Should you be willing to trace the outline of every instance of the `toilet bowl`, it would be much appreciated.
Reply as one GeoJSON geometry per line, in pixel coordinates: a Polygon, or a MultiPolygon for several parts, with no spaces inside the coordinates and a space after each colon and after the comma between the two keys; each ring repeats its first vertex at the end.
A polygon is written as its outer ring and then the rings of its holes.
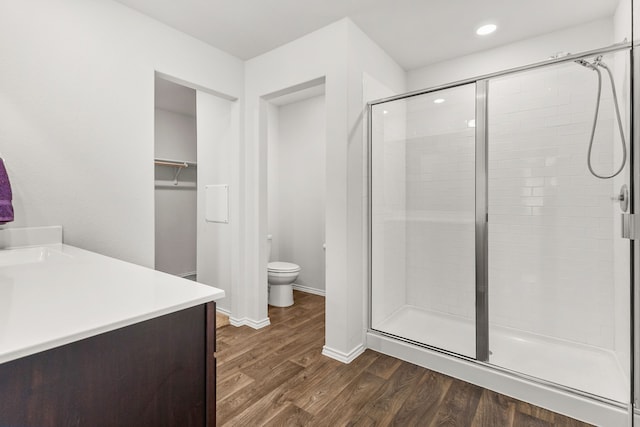
{"type": "MultiPolygon", "coordinates": [[[[268,304],[277,307],[288,307],[294,304],[293,295],[293,289],[292,285],[297,278],[301,269],[297,264],[286,262],[268,262],[268,304]]],[[[271,234],[268,237],[268,252],[270,260],[271,248],[271,234]]]]}
{"type": "Polygon", "coordinates": [[[273,306],[282,307],[287,307],[293,305],[293,283],[297,278],[301,269],[298,265],[292,263],[282,262],[270,262],[268,265],[268,278],[269,288],[268,303],[273,306]]]}

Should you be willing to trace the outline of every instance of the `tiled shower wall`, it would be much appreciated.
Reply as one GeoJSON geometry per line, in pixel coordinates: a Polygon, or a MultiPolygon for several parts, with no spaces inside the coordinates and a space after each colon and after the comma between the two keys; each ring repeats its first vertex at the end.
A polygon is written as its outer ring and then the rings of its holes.
{"type": "MultiPolygon", "coordinates": [[[[587,167],[587,154],[596,96],[597,76],[593,70],[572,63],[549,69],[492,81],[489,108],[490,131],[489,160],[489,279],[491,286],[490,316],[492,323],[545,335],[613,349],[614,324],[613,225],[612,197],[615,193],[612,181],[597,179],[590,174],[587,167]]],[[[612,169],[613,137],[613,108],[610,91],[605,83],[592,156],[594,168],[602,174],[609,174],[612,169]]]]}
{"type": "MultiPolygon", "coordinates": [[[[614,325],[614,294],[613,256],[614,230],[612,196],[617,193],[611,180],[599,180],[589,174],[586,162],[597,84],[595,72],[573,63],[491,81],[489,92],[489,253],[490,319],[492,324],[613,349],[614,325]]],[[[407,110],[406,179],[407,234],[406,243],[407,304],[473,319],[475,303],[474,213],[474,129],[469,127],[468,119],[473,118],[475,97],[471,95],[441,93],[446,102],[435,106],[431,95],[410,99],[407,110]]],[[[593,157],[596,170],[606,173],[612,170],[613,120],[613,106],[609,89],[605,79],[593,157]]],[[[612,58],[604,58],[612,65],[612,58]]]]}
{"type": "MultiPolygon", "coordinates": [[[[519,75],[493,82],[490,101],[489,190],[489,269],[493,292],[490,313],[493,323],[541,334],[613,349],[614,324],[613,225],[613,181],[594,178],[587,170],[587,153],[595,103],[597,79],[595,72],[573,63],[547,70],[519,75]]],[[[602,174],[609,174],[613,167],[613,108],[610,89],[605,84],[593,152],[594,168],[602,174]]]]}
{"type": "Polygon", "coordinates": [[[475,116],[475,85],[468,85],[408,99],[408,110],[406,154],[407,244],[407,304],[464,317],[470,321],[474,319],[475,303],[475,129],[470,127],[475,116]]]}

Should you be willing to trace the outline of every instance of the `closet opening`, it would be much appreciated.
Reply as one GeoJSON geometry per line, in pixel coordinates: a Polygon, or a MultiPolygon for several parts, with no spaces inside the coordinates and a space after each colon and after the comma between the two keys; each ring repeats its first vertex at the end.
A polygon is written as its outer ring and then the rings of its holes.
{"type": "Polygon", "coordinates": [[[192,280],[197,280],[197,141],[196,114],[196,90],[167,80],[157,75],[155,80],[154,131],[155,203],[155,269],[161,271],[192,280]]]}

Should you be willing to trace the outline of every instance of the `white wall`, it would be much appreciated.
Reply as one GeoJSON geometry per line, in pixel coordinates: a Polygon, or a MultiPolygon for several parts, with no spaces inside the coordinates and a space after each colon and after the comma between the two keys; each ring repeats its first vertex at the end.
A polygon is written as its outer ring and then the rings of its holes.
{"type": "Polygon", "coordinates": [[[513,68],[546,60],[551,56],[560,52],[571,53],[577,53],[603,47],[622,40],[614,40],[613,35],[612,19],[603,19],[586,24],[528,39],[496,48],[429,65],[420,69],[410,70],[407,74],[407,86],[410,91],[432,87],[482,75],[513,68]]]}
{"type": "MultiPolygon", "coordinates": [[[[196,117],[170,111],[159,108],[155,108],[154,129],[155,145],[154,154],[156,158],[190,161],[197,161],[196,142],[196,117]]],[[[195,103],[195,90],[193,95],[195,103]]]]}
{"type": "Polygon", "coordinates": [[[155,269],[182,277],[196,273],[196,187],[191,188],[179,187],[174,189],[166,187],[156,187],[155,194],[155,221],[156,225],[155,234],[155,269]]]}
{"type": "Polygon", "coordinates": [[[267,315],[266,257],[267,167],[267,103],[262,97],[320,78],[326,77],[327,150],[326,189],[326,268],[326,338],[325,353],[342,360],[349,360],[361,350],[364,342],[366,290],[364,276],[365,247],[364,242],[364,196],[365,158],[363,126],[364,101],[362,93],[363,71],[367,71],[377,79],[398,91],[404,90],[404,72],[383,51],[364,36],[351,21],[345,19],[246,62],[246,125],[243,172],[245,195],[242,206],[247,214],[244,245],[246,249],[243,282],[247,284],[245,292],[246,310],[243,314],[253,325],[263,325],[267,315]]]}
{"type": "MultiPolygon", "coordinates": [[[[327,159],[333,156],[330,152],[334,146],[344,146],[346,138],[345,69],[346,48],[343,42],[345,35],[345,21],[340,21],[246,62],[245,111],[245,142],[242,148],[243,165],[242,170],[244,197],[241,203],[245,213],[244,226],[242,282],[246,285],[242,290],[242,297],[245,304],[236,316],[252,326],[261,326],[268,324],[267,309],[267,184],[268,170],[267,163],[268,103],[263,97],[292,87],[326,77],[327,159]]],[[[339,173],[336,178],[339,182],[331,185],[327,182],[327,245],[331,248],[331,240],[335,239],[333,257],[341,258],[340,250],[345,233],[331,224],[344,216],[344,208],[335,207],[328,195],[334,190],[341,191],[339,173]]],[[[327,282],[331,281],[331,251],[327,249],[327,282]]],[[[341,164],[331,166],[327,164],[327,181],[334,170],[341,170],[341,164]]],[[[345,200],[343,192],[334,192],[335,196],[345,200]]]]}
{"type": "Polygon", "coordinates": [[[268,220],[275,228],[268,231],[273,235],[272,246],[272,261],[292,262],[299,265],[302,269],[296,281],[296,285],[324,292],[325,286],[325,265],[323,245],[325,238],[325,168],[326,141],[325,96],[317,96],[312,98],[284,105],[278,108],[277,126],[277,134],[274,139],[269,139],[269,159],[275,163],[269,163],[269,213],[277,216],[268,220]],[[274,157],[270,151],[275,150],[274,157]]]}
{"type": "Polygon", "coordinates": [[[238,303],[238,271],[239,259],[238,234],[239,223],[238,200],[238,180],[236,164],[234,160],[238,159],[239,119],[241,107],[238,101],[230,101],[199,90],[196,93],[198,172],[197,181],[197,259],[198,281],[224,290],[227,296],[218,303],[218,308],[227,313],[233,313],[238,309],[233,305],[238,303]],[[229,185],[228,207],[229,211],[229,223],[208,222],[205,217],[207,202],[206,185],[229,185]]]}
{"type": "MultiPolygon", "coordinates": [[[[348,96],[349,120],[347,128],[349,137],[346,149],[347,171],[347,217],[346,228],[347,244],[346,263],[347,269],[345,293],[339,302],[345,304],[342,308],[347,315],[346,348],[357,348],[364,340],[364,336],[367,326],[368,300],[366,296],[368,292],[367,280],[369,267],[367,256],[368,199],[367,194],[368,171],[366,166],[368,155],[366,124],[367,116],[366,103],[373,100],[370,96],[378,98],[376,93],[365,91],[366,79],[373,79],[394,93],[402,93],[406,91],[406,73],[389,55],[370,39],[352,22],[348,20],[348,96]]],[[[331,325],[336,331],[340,329],[340,324],[331,325]]],[[[327,310],[328,318],[333,314],[328,306],[327,310]]]]}
{"type": "Polygon", "coordinates": [[[279,185],[280,179],[280,173],[279,136],[279,106],[270,102],[266,106],[268,134],[267,139],[268,148],[267,149],[267,158],[268,177],[267,181],[268,187],[267,191],[268,195],[268,210],[267,214],[268,218],[267,229],[268,233],[272,235],[271,250],[270,258],[267,261],[280,260],[280,255],[278,242],[280,233],[280,203],[274,202],[280,199],[279,185]]]}
{"type": "MultiPolygon", "coordinates": [[[[196,172],[194,168],[183,169],[179,174],[179,186],[174,186],[170,183],[175,175],[175,168],[155,165],[155,269],[180,276],[196,273],[196,172]]],[[[196,117],[155,108],[155,158],[193,161],[197,160],[196,149],[196,117]]],[[[195,90],[193,96],[195,105],[195,90]]]]}
{"type": "Polygon", "coordinates": [[[155,70],[231,96],[241,97],[243,89],[243,65],[242,61],[114,2],[102,0],[36,0],[17,2],[1,0],[2,24],[0,28],[0,50],[3,60],[0,69],[0,151],[6,160],[13,186],[16,221],[8,227],[63,224],[66,243],[150,267],[154,265],[154,79],[155,70]]]}

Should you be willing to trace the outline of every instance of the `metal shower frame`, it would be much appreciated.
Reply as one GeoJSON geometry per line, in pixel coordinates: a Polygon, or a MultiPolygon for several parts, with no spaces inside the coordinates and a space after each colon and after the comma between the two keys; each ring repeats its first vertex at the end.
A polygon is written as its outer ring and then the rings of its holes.
{"type": "MultiPolygon", "coordinates": [[[[636,149],[640,133],[633,130],[640,129],[640,108],[636,105],[640,100],[640,80],[634,78],[636,72],[640,72],[640,56],[635,53],[640,44],[625,42],[601,48],[484,75],[376,100],[367,103],[367,190],[368,202],[367,206],[368,312],[367,332],[404,341],[433,351],[476,363],[494,370],[550,387],[582,396],[627,410],[629,414],[634,414],[634,408],[640,406],[636,396],[636,390],[640,390],[640,375],[637,375],[636,367],[640,365],[640,339],[636,337],[636,331],[640,332],[640,316],[635,310],[640,307],[640,292],[635,291],[636,284],[640,283],[640,240],[631,240],[629,246],[631,263],[630,268],[630,348],[634,350],[630,358],[630,404],[624,405],[615,401],[497,366],[489,363],[488,262],[488,218],[487,119],[488,83],[492,79],[611,53],[627,52],[630,59],[630,107],[629,158],[631,204],[630,209],[631,215],[640,211],[640,197],[636,197],[636,190],[640,188],[640,168],[634,166],[640,163],[640,150],[636,149]],[[475,130],[476,158],[475,170],[476,194],[475,231],[476,283],[476,357],[472,358],[398,336],[373,329],[372,324],[372,131],[372,108],[377,105],[462,86],[475,83],[476,91],[476,126],[475,130]]],[[[630,415],[630,425],[633,426],[633,416],[630,415]]]]}

